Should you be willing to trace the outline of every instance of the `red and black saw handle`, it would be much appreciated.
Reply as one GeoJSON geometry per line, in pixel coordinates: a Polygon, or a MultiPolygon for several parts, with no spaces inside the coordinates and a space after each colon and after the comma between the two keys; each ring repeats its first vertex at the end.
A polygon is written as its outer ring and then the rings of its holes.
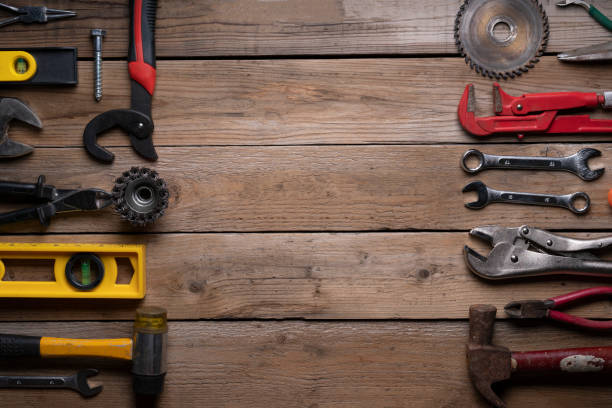
{"type": "Polygon", "coordinates": [[[130,77],[139,84],[152,96],[154,92],[156,79],[155,31],[155,27],[157,0],[130,0],[130,31],[128,57],[128,64],[130,77]]]}

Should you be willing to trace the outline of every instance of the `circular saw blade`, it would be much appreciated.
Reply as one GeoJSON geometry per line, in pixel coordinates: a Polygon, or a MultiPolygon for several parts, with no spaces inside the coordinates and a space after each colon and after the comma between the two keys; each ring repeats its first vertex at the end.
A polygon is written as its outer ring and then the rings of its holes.
{"type": "Polygon", "coordinates": [[[549,27],[547,15],[538,0],[465,0],[458,12],[455,23],[455,38],[457,47],[467,64],[478,73],[490,78],[501,79],[513,78],[527,71],[537,63],[544,52],[547,45],[549,34],[549,27]]]}

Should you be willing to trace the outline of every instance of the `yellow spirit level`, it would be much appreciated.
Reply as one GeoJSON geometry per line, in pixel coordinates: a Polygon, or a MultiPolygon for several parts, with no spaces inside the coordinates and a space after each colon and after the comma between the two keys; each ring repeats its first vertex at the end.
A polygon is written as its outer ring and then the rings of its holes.
{"type": "Polygon", "coordinates": [[[0,49],[0,85],[74,85],[78,84],[77,59],[77,48],[61,47],[48,47],[46,48],[12,49],[0,49]]]}
{"type": "Polygon", "coordinates": [[[145,269],[145,249],[143,245],[70,244],[44,244],[0,243],[0,297],[25,298],[105,298],[142,299],[145,295],[146,282],[145,269]],[[48,260],[53,262],[54,281],[26,281],[8,280],[6,261],[12,263],[19,260],[48,260]],[[118,283],[119,272],[118,259],[127,259],[134,273],[128,283],[118,283]]]}

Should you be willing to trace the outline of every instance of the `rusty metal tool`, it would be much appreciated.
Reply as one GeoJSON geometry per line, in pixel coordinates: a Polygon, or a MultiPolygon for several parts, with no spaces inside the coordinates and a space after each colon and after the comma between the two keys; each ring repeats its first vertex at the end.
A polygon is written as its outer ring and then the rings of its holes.
{"type": "Polygon", "coordinates": [[[601,94],[593,92],[558,92],[525,94],[518,97],[514,97],[504,92],[498,83],[494,83],[493,88],[495,116],[483,117],[475,117],[476,105],[473,83],[467,85],[458,106],[458,115],[460,123],[466,131],[475,136],[488,136],[496,134],[515,134],[521,139],[527,134],[562,134],[585,133],[612,133],[612,119],[593,119],[588,115],[560,115],[560,111],[600,107],[604,109],[612,109],[612,91],[606,91],[601,94]]]}
{"type": "Polygon", "coordinates": [[[497,190],[490,188],[480,181],[473,181],[465,186],[462,191],[463,193],[470,192],[477,192],[478,198],[476,201],[464,204],[468,209],[481,209],[492,203],[507,203],[546,206],[559,207],[567,209],[578,215],[588,212],[590,208],[590,198],[585,192],[579,192],[563,195],[556,195],[503,191],[497,190]],[[585,201],[584,206],[579,207],[575,204],[581,199],[585,201]]]}
{"type": "Polygon", "coordinates": [[[79,370],[76,374],[69,376],[4,376],[0,376],[0,388],[31,388],[54,389],[71,389],[80,393],[83,397],[88,398],[98,395],[103,389],[102,385],[91,388],[88,383],[88,378],[98,374],[98,370],[94,369],[79,370]]]}
{"type": "Polygon", "coordinates": [[[484,256],[467,246],[464,247],[464,255],[467,266],[477,275],[486,279],[504,279],[556,274],[583,275],[593,276],[612,277],[612,261],[606,261],[599,258],[593,251],[604,249],[612,245],[612,237],[608,237],[592,239],[579,239],[569,238],[554,234],[544,230],[525,225],[518,228],[508,228],[497,226],[483,226],[474,228],[468,233],[490,243],[493,248],[488,255],[484,256]]]}
{"type": "Polygon", "coordinates": [[[515,78],[533,68],[545,51],[549,36],[549,25],[547,15],[538,0],[464,0],[456,16],[454,36],[457,48],[468,65],[475,71],[483,76],[499,79],[515,78]]]}
{"type": "Polygon", "coordinates": [[[563,322],[578,327],[596,330],[608,330],[612,329],[612,321],[596,320],[587,319],[562,312],[557,309],[563,306],[589,298],[608,296],[612,294],[612,287],[593,287],[549,298],[545,300],[527,300],[513,301],[507,304],[504,309],[506,313],[510,318],[517,319],[548,319],[563,322]]]}
{"type": "Polygon", "coordinates": [[[33,110],[19,99],[5,97],[0,99],[0,158],[17,158],[28,154],[35,150],[31,146],[11,140],[8,136],[9,125],[12,120],[16,120],[30,125],[36,128],[42,128],[42,124],[40,120],[33,110]]]}
{"type": "Polygon", "coordinates": [[[500,408],[506,407],[505,403],[492,389],[492,384],[509,379],[516,376],[545,376],[556,375],[567,376],[591,373],[612,374],[612,347],[597,347],[518,352],[511,352],[508,348],[492,344],[496,312],[496,308],[491,305],[471,305],[469,312],[469,337],[467,348],[468,369],[471,381],[476,389],[492,406],[500,408]]]}
{"type": "Polygon", "coordinates": [[[612,41],[596,45],[578,48],[576,49],[558,54],[557,57],[560,61],[567,62],[595,62],[612,60],[612,41]]]}
{"type": "Polygon", "coordinates": [[[601,155],[601,151],[590,148],[585,148],[572,155],[564,157],[536,157],[514,156],[503,156],[486,154],[476,149],[471,149],[465,152],[461,160],[461,166],[466,173],[475,174],[488,169],[534,170],[553,171],[566,171],[574,174],[583,180],[587,181],[591,181],[596,179],[603,175],[605,168],[591,170],[588,165],[588,160],[601,155]],[[475,167],[470,167],[467,162],[474,157],[478,162],[475,167]]]}

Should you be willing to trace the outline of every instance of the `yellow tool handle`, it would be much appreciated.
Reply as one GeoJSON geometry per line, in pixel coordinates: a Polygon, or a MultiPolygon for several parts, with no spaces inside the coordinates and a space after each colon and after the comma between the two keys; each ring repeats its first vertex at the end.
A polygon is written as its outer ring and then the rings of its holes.
{"type": "Polygon", "coordinates": [[[133,342],[131,338],[109,339],[72,339],[47,337],[0,334],[0,357],[103,357],[127,360],[132,360],[132,350],[133,342]]]}
{"type": "Polygon", "coordinates": [[[128,360],[132,360],[132,339],[128,338],[110,339],[72,339],[48,337],[41,337],[40,344],[40,353],[41,357],[102,357],[128,360]]]}

